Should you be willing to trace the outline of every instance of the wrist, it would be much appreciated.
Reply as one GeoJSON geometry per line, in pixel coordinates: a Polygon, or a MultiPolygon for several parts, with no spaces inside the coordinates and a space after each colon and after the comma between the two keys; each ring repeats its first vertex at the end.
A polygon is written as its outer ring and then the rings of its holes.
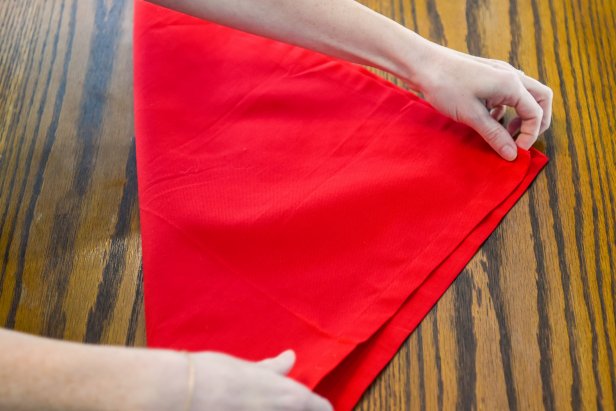
{"type": "Polygon", "coordinates": [[[389,72],[401,79],[412,89],[419,92],[423,92],[430,87],[433,82],[438,70],[441,51],[443,47],[423,37],[409,29],[405,28],[399,35],[400,39],[389,54],[390,68],[389,72]]]}
{"type": "Polygon", "coordinates": [[[171,350],[117,347],[113,346],[96,346],[92,349],[100,350],[99,355],[101,365],[93,368],[98,369],[98,377],[91,380],[99,380],[97,394],[104,394],[108,402],[102,409],[123,409],[155,411],[177,411],[182,409],[186,396],[186,361],[183,354],[171,350]]]}
{"type": "Polygon", "coordinates": [[[169,411],[183,411],[185,410],[190,388],[189,385],[189,364],[185,353],[172,350],[154,349],[149,350],[151,364],[142,377],[146,379],[149,385],[144,387],[144,393],[143,402],[146,410],[169,411]]]}

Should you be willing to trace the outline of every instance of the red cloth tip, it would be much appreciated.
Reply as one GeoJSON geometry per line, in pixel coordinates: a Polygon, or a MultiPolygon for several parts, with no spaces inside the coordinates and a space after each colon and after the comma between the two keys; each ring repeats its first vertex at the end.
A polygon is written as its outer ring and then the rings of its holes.
{"type": "Polygon", "coordinates": [[[439,113],[428,102],[357,65],[295,46],[225,27],[136,0],[134,27],[134,85],[137,164],[142,240],[147,340],[150,347],[219,351],[249,360],[261,360],[292,347],[298,358],[289,376],[329,399],[338,411],[352,409],[368,387],[548,162],[548,157],[535,149],[521,150],[513,163],[500,158],[474,130],[439,113]]]}

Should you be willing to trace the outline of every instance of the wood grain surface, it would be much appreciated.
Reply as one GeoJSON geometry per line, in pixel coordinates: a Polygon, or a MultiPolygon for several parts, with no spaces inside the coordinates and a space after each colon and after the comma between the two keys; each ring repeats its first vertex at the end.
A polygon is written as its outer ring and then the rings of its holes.
{"type": "MultiPolygon", "coordinates": [[[[436,42],[461,51],[507,61],[551,86],[555,93],[553,124],[536,145],[552,160],[363,397],[358,410],[582,410],[615,410],[616,317],[615,313],[616,273],[616,0],[465,0],[364,0],[365,4],[436,42]]],[[[8,328],[67,340],[128,345],[145,345],[140,238],[132,106],[132,0],[0,0],[0,323],[8,328]]]]}

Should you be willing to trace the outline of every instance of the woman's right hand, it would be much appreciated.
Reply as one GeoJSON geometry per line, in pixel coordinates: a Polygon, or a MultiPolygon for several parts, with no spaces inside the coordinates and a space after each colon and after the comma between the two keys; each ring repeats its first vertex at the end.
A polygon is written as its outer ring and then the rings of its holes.
{"type": "Polygon", "coordinates": [[[275,357],[256,362],[246,361],[226,354],[210,351],[190,354],[195,368],[195,382],[192,403],[190,410],[195,411],[217,410],[224,411],[262,410],[317,411],[329,411],[334,410],[329,402],[311,391],[305,386],[285,376],[295,364],[295,353],[291,350],[287,350],[275,357]]]}
{"type": "Polygon", "coordinates": [[[411,88],[421,92],[425,100],[442,113],[455,120],[471,127],[477,131],[488,144],[506,160],[515,160],[517,153],[516,145],[528,151],[540,134],[550,126],[551,121],[553,93],[550,88],[503,61],[479,57],[457,51],[425,40],[422,45],[423,55],[414,66],[414,77],[410,84],[411,88]],[[499,123],[508,105],[516,111],[517,115],[506,127],[499,123]],[[512,136],[519,128],[519,135],[515,141],[512,136]]]}

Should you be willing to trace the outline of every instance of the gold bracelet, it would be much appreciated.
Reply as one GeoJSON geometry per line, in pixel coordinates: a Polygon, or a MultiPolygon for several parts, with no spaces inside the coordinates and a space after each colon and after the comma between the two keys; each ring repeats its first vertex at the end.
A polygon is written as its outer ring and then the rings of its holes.
{"type": "Polygon", "coordinates": [[[188,391],[184,407],[184,411],[190,411],[194,394],[195,380],[195,368],[194,364],[193,357],[188,351],[184,351],[187,361],[188,367],[188,376],[187,391],[188,391]]]}

